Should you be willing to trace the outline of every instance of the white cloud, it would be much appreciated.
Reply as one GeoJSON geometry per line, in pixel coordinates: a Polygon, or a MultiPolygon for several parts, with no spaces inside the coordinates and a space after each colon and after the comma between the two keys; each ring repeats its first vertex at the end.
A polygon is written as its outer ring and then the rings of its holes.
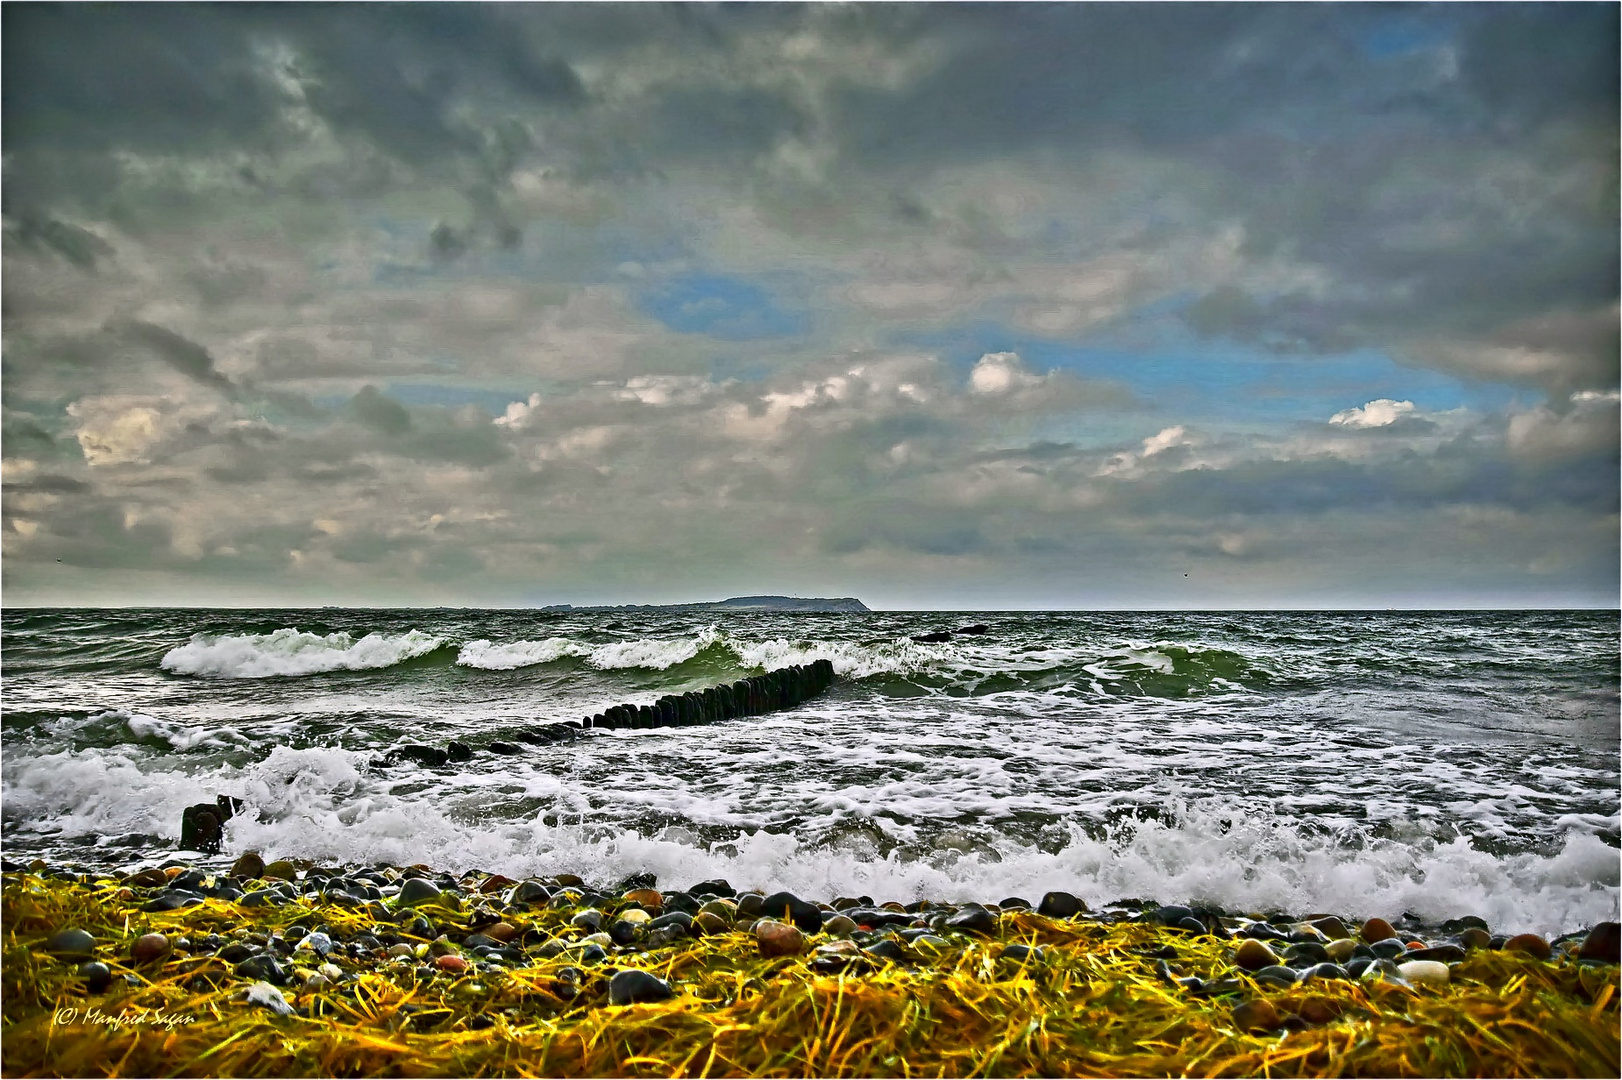
{"type": "Polygon", "coordinates": [[[1411,401],[1400,401],[1384,398],[1371,401],[1364,406],[1338,412],[1330,418],[1329,423],[1356,428],[1371,428],[1388,426],[1400,419],[1415,412],[1415,404],[1411,401]]]}
{"type": "Polygon", "coordinates": [[[526,402],[512,402],[508,404],[503,415],[493,419],[492,423],[497,426],[512,428],[518,428],[526,425],[532,413],[542,405],[542,395],[537,392],[531,394],[526,402]]]}

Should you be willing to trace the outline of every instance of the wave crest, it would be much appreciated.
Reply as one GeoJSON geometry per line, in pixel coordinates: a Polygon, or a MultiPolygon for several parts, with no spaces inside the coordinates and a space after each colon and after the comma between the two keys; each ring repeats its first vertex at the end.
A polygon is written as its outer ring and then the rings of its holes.
{"type": "Polygon", "coordinates": [[[444,639],[414,629],[402,635],[388,635],[374,632],[357,639],[344,632],[322,635],[285,627],[270,634],[238,635],[195,635],[188,644],[170,650],[160,661],[160,668],[176,674],[221,678],[261,678],[384,668],[430,653],[444,644],[444,639]]]}

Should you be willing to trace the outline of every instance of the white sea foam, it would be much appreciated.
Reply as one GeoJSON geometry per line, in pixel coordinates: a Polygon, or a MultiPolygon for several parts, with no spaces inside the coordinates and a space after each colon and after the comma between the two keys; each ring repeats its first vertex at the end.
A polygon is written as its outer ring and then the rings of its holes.
{"type": "Polygon", "coordinates": [[[486,639],[471,641],[460,648],[456,663],[466,667],[485,670],[508,670],[552,662],[567,656],[589,656],[591,649],[565,637],[553,637],[542,641],[520,641],[508,644],[494,644],[486,639]]]}
{"type": "Polygon", "coordinates": [[[998,900],[1012,893],[1034,901],[1051,888],[1069,890],[1096,906],[1126,895],[1244,910],[1333,911],[1358,918],[1412,911],[1430,922],[1475,913],[1497,929],[1555,934],[1618,916],[1618,852],[1589,831],[1572,830],[1551,850],[1497,856],[1462,837],[1443,840],[1421,827],[1391,831],[1383,838],[1326,831],[1239,799],[1156,796],[1162,819],[1125,819],[1103,833],[1082,828],[1070,813],[1039,843],[1019,841],[988,822],[970,795],[982,785],[1005,811],[1025,806],[994,762],[978,762],[975,783],[954,792],[932,793],[908,781],[803,789],[800,819],[792,824],[739,827],[758,811],[751,793],[640,781],[608,802],[602,783],[517,761],[497,774],[466,772],[419,791],[411,774],[371,777],[359,752],[277,746],[262,761],[187,772],[178,767],[185,759],[128,746],[7,759],[4,777],[6,819],[29,834],[98,837],[140,832],[174,837],[182,808],[222,793],[243,797],[248,805],[227,825],[228,851],[307,857],[322,862],[423,862],[455,871],[477,868],[517,876],[568,871],[602,884],[644,869],[677,888],[717,875],[739,887],[786,888],[814,898],[866,893],[880,899],[998,900]],[[543,806],[502,820],[473,810],[531,798],[543,806]],[[873,813],[878,805],[907,807],[920,817],[901,822],[873,813]],[[730,824],[732,840],[704,840],[706,822],[730,824]],[[635,827],[627,822],[673,817],[685,824],[635,827]],[[975,822],[942,829],[942,819],[975,822]]]}
{"type": "Polygon", "coordinates": [[[591,666],[606,670],[636,668],[663,670],[692,659],[700,652],[722,641],[724,636],[713,625],[690,638],[662,639],[639,639],[602,645],[591,650],[587,659],[591,666]]]}
{"type": "Polygon", "coordinates": [[[444,643],[443,639],[414,629],[400,636],[371,633],[357,639],[342,631],[324,636],[287,627],[268,634],[244,635],[195,635],[189,643],[170,650],[159,663],[163,669],[179,674],[227,678],[257,678],[305,675],[324,672],[385,668],[432,651],[444,643]]]}

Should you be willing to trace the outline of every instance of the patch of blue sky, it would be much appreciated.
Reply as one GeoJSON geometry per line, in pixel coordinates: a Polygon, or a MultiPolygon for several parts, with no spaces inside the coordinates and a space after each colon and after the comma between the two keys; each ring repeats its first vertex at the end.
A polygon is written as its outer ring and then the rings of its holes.
{"type": "Polygon", "coordinates": [[[1383,9],[1357,36],[1358,46],[1370,57],[1380,59],[1406,55],[1439,47],[1453,38],[1457,28],[1455,14],[1429,6],[1413,7],[1392,5],[1383,9]]]}
{"type": "Polygon", "coordinates": [[[1501,410],[1526,396],[1511,386],[1460,379],[1446,372],[1400,364],[1383,351],[1370,349],[1331,355],[1280,354],[1232,342],[1172,341],[1129,347],[1056,341],[1025,335],[996,323],[979,323],[939,333],[907,335],[902,343],[937,351],[964,379],[982,354],[1015,351],[1033,373],[1057,369],[1085,379],[1123,384],[1148,410],[1172,423],[1240,425],[1322,422],[1337,412],[1383,398],[1413,401],[1419,410],[1427,412],[1466,408],[1484,412],[1501,410]]]}
{"type": "Polygon", "coordinates": [[[806,313],[781,307],[768,290],[761,286],[735,277],[705,274],[690,274],[675,278],[645,292],[638,298],[637,306],[642,311],[676,332],[703,335],[726,341],[737,341],[787,337],[804,334],[810,329],[810,318],[806,313]]]}

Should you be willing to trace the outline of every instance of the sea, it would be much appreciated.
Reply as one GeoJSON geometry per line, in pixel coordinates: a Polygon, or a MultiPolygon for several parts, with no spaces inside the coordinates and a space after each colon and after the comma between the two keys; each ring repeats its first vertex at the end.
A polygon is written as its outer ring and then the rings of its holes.
{"type": "Polygon", "coordinates": [[[713,878],[815,898],[998,900],[1064,889],[1095,906],[1132,898],[1237,911],[1413,916],[1432,923],[1473,913],[1506,932],[1563,933],[1619,916],[1619,614],[1614,611],[1164,612],[728,612],[683,610],[9,609],[0,615],[0,849],[7,859],[109,869],[155,865],[176,855],[182,808],[228,794],[244,801],[213,864],[247,851],[332,865],[386,862],[527,876],[568,872],[601,883],[648,871],[669,888],[713,878]],[[833,688],[793,709],[698,727],[597,731],[507,757],[481,749],[524,730],[819,659],[833,663],[833,688]],[[436,768],[383,760],[391,747],[456,739],[476,748],[472,760],[436,768]],[[974,624],[986,631],[928,643],[920,637],[974,624]]]}

